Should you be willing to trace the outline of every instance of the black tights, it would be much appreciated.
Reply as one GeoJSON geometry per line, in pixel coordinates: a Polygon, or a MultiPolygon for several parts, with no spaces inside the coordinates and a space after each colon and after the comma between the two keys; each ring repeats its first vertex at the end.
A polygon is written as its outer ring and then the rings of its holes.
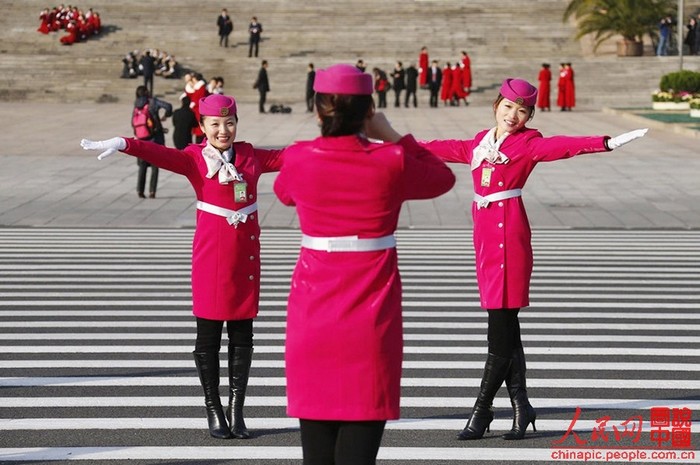
{"type": "Polygon", "coordinates": [[[522,348],[522,344],[518,317],[519,309],[488,309],[488,347],[489,353],[506,358],[512,358],[514,351],[522,348]]]}
{"type": "Polygon", "coordinates": [[[321,421],[300,419],[302,448],[303,448],[303,465],[375,465],[386,421],[321,421]]]}
{"type": "MultiPolygon", "coordinates": [[[[195,352],[219,353],[220,349],[222,332],[224,321],[210,320],[200,318],[196,318],[197,326],[197,336],[195,346],[195,352]]],[[[245,320],[231,320],[227,321],[227,330],[229,342],[229,353],[233,347],[253,347],[253,319],[247,319],[245,320]]]]}

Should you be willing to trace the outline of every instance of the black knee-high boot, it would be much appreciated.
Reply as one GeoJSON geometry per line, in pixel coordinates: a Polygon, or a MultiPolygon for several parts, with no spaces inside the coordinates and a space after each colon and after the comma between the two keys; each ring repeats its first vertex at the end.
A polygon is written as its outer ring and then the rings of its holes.
{"type": "Polygon", "coordinates": [[[250,434],[245,424],[243,413],[244,402],[248,383],[253,351],[253,347],[233,347],[233,354],[229,349],[228,369],[229,367],[229,402],[227,414],[232,436],[239,439],[246,439],[250,438],[250,434]]]}
{"type": "Polygon", "coordinates": [[[535,431],[536,410],[531,406],[527,395],[526,382],[526,366],[524,352],[522,346],[516,348],[510,370],[505,380],[514,414],[512,429],[503,435],[504,439],[511,440],[522,439],[529,424],[532,423],[533,429],[535,431]]]}
{"type": "Polygon", "coordinates": [[[194,359],[196,364],[201,384],[204,392],[206,412],[209,428],[211,436],[220,439],[227,439],[231,438],[231,433],[227,424],[220,398],[219,389],[220,366],[218,353],[200,352],[193,352],[194,359]]]}
{"type": "Polygon", "coordinates": [[[510,368],[511,363],[511,359],[502,357],[489,353],[487,357],[479,393],[471,415],[465,427],[458,437],[460,440],[480,439],[489,428],[494,416],[492,408],[492,402],[498,390],[502,384],[510,368]]]}

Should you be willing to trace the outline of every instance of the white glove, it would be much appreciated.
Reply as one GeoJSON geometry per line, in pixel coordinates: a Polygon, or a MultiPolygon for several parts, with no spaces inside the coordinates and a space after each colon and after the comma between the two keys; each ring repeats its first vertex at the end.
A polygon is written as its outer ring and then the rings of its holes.
{"type": "Polygon", "coordinates": [[[102,141],[94,141],[86,139],[82,139],[80,143],[81,147],[85,150],[104,150],[97,158],[101,160],[117,152],[126,148],[126,141],[120,137],[115,137],[110,139],[102,141]]]}
{"type": "Polygon", "coordinates": [[[607,145],[610,150],[617,148],[634,140],[643,137],[647,132],[649,128],[644,128],[631,131],[609,139],[607,141],[607,145]]]}

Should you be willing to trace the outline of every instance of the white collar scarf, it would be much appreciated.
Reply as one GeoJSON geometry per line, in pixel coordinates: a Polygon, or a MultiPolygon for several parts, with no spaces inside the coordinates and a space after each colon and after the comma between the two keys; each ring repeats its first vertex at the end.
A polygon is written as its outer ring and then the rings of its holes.
{"type": "Polygon", "coordinates": [[[497,140],[495,139],[496,127],[494,127],[484,136],[477,147],[473,149],[473,154],[471,164],[471,169],[472,171],[478,168],[484,160],[488,161],[495,164],[504,164],[509,162],[509,158],[499,150],[503,142],[510,133],[506,132],[497,140]]]}
{"type": "Polygon", "coordinates": [[[232,181],[243,181],[243,177],[236,169],[234,165],[230,161],[233,156],[233,148],[231,147],[222,154],[222,153],[208,143],[202,150],[202,154],[208,169],[206,177],[211,179],[218,171],[218,179],[220,184],[225,184],[232,181]]]}

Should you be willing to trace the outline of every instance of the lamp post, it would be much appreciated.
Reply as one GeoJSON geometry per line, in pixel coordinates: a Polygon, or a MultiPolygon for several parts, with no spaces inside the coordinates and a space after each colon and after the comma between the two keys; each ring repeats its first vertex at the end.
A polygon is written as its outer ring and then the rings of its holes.
{"type": "Polygon", "coordinates": [[[678,41],[677,39],[679,54],[679,70],[683,71],[683,40],[684,18],[684,0],[678,0],[678,22],[677,20],[678,28],[678,41]]]}

